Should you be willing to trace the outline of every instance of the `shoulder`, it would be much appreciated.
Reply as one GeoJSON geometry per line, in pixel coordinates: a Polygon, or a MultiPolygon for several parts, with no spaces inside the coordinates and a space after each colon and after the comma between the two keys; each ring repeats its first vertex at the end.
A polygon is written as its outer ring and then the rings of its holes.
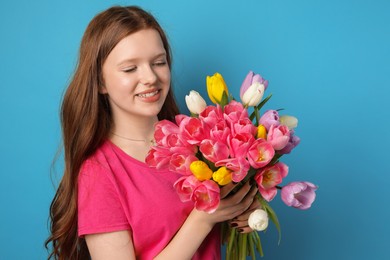
{"type": "Polygon", "coordinates": [[[115,161],[115,154],[104,145],[100,148],[84,162],[80,170],[78,178],[78,231],[80,236],[81,235],[110,232],[121,230],[128,230],[130,227],[125,214],[122,203],[123,197],[118,187],[119,183],[112,165],[115,161]],[[113,155],[114,159],[110,159],[113,155]]]}
{"type": "Polygon", "coordinates": [[[110,169],[110,164],[111,158],[115,157],[114,156],[114,153],[110,147],[109,141],[105,141],[97,150],[84,161],[80,169],[80,174],[88,174],[97,172],[106,171],[110,169]]]}
{"type": "Polygon", "coordinates": [[[113,173],[110,166],[110,157],[113,157],[109,149],[107,142],[105,142],[90,156],[85,160],[81,166],[78,177],[78,183],[79,187],[87,187],[99,185],[100,186],[106,186],[104,185],[113,181],[111,176],[113,173]]]}

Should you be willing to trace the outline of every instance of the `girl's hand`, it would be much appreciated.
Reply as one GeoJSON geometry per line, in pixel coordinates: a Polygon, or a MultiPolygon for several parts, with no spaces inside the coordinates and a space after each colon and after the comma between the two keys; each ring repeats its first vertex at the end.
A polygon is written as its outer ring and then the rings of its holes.
{"type": "Polygon", "coordinates": [[[216,211],[210,214],[205,212],[194,209],[193,215],[194,213],[200,221],[204,221],[213,227],[217,223],[233,219],[241,215],[248,210],[255,200],[255,195],[257,191],[257,187],[252,187],[248,182],[242,187],[233,195],[228,194],[235,188],[235,184],[229,184],[221,188],[221,200],[219,206],[216,211]]]}
{"type": "Polygon", "coordinates": [[[221,200],[219,206],[216,211],[210,214],[205,212],[194,209],[192,211],[175,236],[167,246],[155,259],[191,259],[193,255],[199,247],[205,238],[213,228],[216,223],[230,220],[244,213],[252,205],[257,190],[254,186],[253,189],[248,182],[235,193],[228,195],[235,187],[235,185],[226,185],[221,190],[221,200]]]}
{"type": "Polygon", "coordinates": [[[231,220],[230,223],[231,227],[237,228],[241,233],[249,233],[253,231],[249,226],[248,223],[248,219],[250,214],[257,209],[261,209],[262,207],[258,199],[254,199],[252,203],[248,209],[242,214],[231,220]]]}

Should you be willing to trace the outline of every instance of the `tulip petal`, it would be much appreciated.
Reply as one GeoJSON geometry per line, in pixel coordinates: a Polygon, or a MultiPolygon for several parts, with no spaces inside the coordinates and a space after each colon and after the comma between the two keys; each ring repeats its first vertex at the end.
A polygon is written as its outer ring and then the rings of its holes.
{"type": "Polygon", "coordinates": [[[315,199],[316,195],[315,191],[317,190],[317,186],[309,182],[292,182],[283,187],[281,192],[281,196],[282,200],[286,205],[297,208],[303,210],[310,208],[315,199]]]}
{"type": "Polygon", "coordinates": [[[246,76],[241,86],[240,91],[240,96],[241,100],[244,94],[247,90],[252,84],[252,80],[254,73],[251,71],[249,71],[249,72],[246,76]]]}

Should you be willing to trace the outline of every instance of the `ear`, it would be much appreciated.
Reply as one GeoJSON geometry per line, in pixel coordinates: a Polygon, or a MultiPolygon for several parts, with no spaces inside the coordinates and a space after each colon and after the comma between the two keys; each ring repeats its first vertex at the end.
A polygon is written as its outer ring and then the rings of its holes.
{"type": "Polygon", "coordinates": [[[108,93],[106,87],[104,85],[100,85],[102,86],[99,86],[99,94],[107,94],[108,93]]]}

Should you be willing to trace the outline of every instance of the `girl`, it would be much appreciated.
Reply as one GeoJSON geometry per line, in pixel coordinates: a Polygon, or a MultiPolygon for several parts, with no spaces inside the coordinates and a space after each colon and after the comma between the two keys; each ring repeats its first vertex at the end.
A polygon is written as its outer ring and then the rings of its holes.
{"type": "Polygon", "coordinates": [[[143,161],[153,142],[154,124],[161,119],[173,120],[178,111],[172,92],[170,76],[171,58],[167,37],[153,16],[138,7],[112,7],[96,16],[89,24],[81,42],[78,65],[64,97],[61,110],[61,119],[63,134],[65,166],[64,174],[50,208],[51,234],[46,242],[46,246],[52,245],[52,251],[48,258],[63,259],[159,259],[220,259],[220,237],[217,223],[237,218],[234,224],[245,232],[249,232],[246,219],[252,209],[257,206],[253,201],[256,189],[247,184],[233,195],[225,197],[233,187],[222,188],[220,206],[214,213],[208,214],[194,209],[192,203],[182,203],[172,185],[180,177],[176,173],[149,168],[143,161]]]}

